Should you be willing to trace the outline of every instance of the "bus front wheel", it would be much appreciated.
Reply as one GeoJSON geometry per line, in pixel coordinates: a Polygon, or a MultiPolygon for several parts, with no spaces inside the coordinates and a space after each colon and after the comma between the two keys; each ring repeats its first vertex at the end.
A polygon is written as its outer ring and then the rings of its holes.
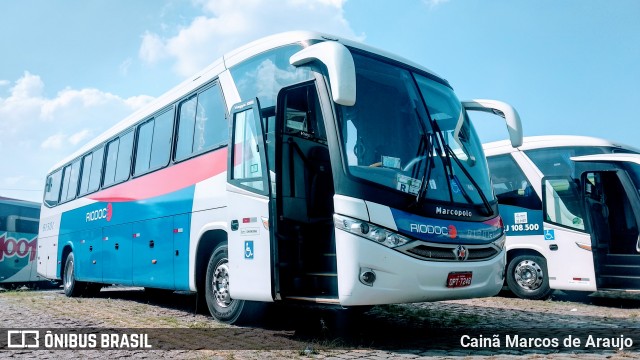
{"type": "Polygon", "coordinates": [[[212,316],[219,321],[231,324],[238,322],[248,304],[243,300],[232,299],[229,292],[230,283],[229,282],[229,269],[228,252],[226,244],[218,246],[213,252],[208,263],[206,275],[205,296],[208,309],[212,316]]]}
{"type": "Polygon", "coordinates": [[[510,290],[517,296],[524,299],[539,300],[548,298],[553,291],[549,286],[549,282],[546,263],[545,259],[540,256],[527,254],[517,256],[510,261],[507,270],[507,284],[510,290]]]}

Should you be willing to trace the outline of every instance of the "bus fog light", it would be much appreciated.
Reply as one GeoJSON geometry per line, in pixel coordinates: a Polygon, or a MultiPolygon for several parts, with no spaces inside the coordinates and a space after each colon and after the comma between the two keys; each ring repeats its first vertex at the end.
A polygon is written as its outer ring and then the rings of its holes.
{"type": "Polygon", "coordinates": [[[362,284],[369,286],[373,286],[374,281],[375,283],[376,277],[375,272],[371,269],[365,268],[361,268],[360,270],[360,274],[359,279],[362,284]]]}

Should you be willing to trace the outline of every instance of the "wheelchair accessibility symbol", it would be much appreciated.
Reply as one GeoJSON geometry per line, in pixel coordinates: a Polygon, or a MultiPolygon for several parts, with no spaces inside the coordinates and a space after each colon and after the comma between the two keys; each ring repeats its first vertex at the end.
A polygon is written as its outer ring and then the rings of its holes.
{"type": "Polygon", "coordinates": [[[244,258],[247,259],[252,259],[254,258],[254,254],[253,252],[254,246],[253,241],[245,241],[244,244],[244,258]]]}
{"type": "Polygon", "coordinates": [[[555,234],[553,229],[548,229],[550,230],[544,230],[544,239],[547,240],[555,240],[555,234]]]}

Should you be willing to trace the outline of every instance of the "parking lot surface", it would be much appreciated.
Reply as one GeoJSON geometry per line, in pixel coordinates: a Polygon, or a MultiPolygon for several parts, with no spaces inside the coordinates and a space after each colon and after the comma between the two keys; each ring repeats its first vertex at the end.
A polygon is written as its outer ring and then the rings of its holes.
{"type": "MultiPolygon", "coordinates": [[[[290,358],[341,359],[502,358],[605,359],[630,359],[640,357],[640,296],[620,294],[596,294],[575,299],[559,291],[548,301],[530,301],[504,296],[480,299],[380,306],[364,311],[348,311],[333,309],[312,309],[302,306],[272,306],[266,309],[264,317],[242,327],[221,324],[198,309],[196,295],[163,292],[146,292],[140,288],[111,287],[102,290],[98,296],[91,298],[66,298],[60,289],[41,291],[24,290],[0,292],[0,317],[3,331],[37,329],[43,333],[40,339],[44,344],[44,333],[49,330],[52,334],[74,332],[93,334],[99,339],[104,334],[146,334],[152,348],[96,350],[76,349],[70,350],[32,349],[0,350],[1,358],[108,358],[241,359],[290,358]]],[[[114,343],[127,348],[128,343],[114,343]]]]}

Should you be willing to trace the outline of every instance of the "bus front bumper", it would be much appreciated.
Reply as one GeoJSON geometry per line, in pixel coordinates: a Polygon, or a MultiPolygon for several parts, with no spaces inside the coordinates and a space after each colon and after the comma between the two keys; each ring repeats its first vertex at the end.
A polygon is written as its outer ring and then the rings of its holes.
{"type": "Polygon", "coordinates": [[[358,236],[336,229],[336,251],[338,279],[339,303],[344,306],[370,305],[434,301],[495,296],[501,289],[504,281],[506,254],[504,250],[497,256],[488,260],[473,262],[441,262],[420,260],[358,236]],[[446,287],[449,274],[456,272],[471,272],[472,276],[471,284],[463,287],[446,287]],[[375,280],[367,286],[361,279],[361,275],[368,271],[373,272],[375,280]]]}

